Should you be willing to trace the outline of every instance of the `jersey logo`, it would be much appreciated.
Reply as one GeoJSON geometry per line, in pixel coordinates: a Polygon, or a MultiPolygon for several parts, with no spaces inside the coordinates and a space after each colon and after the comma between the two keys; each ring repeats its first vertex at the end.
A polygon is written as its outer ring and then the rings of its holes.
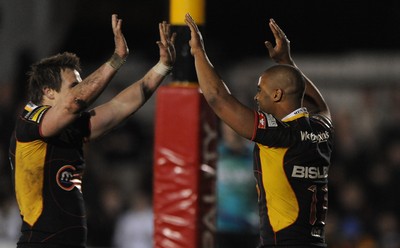
{"type": "Polygon", "coordinates": [[[329,140],[330,136],[328,131],[322,132],[320,132],[316,134],[311,132],[312,133],[310,133],[306,131],[300,131],[301,140],[304,141],[310,141],[313,143],[320,143],[325,142],[329,140]]]}
{"type": "Polygon", "coordinates": [[[268,127],[277,127],[278,125],[276,120],[271,114],[267,114],[266,117],[267,117],[267,121],[268,127]]]}
{"type": "Polygon", "coordinates": [[[266,119],[264,115],[260,113],[258,113],[259,120],[258,121],[258,128],[263,129],[267,128],[266,127],[266,119]]]}
{"type": "Polygon", "coordinates": [[[82,185],[81,179],[81,175],[77,173],[76,174],[76,169],[74,166],[70,165],[65,165],[59,169],[57,173],[56,178],[57,183],[60,188],[66,191],[70,191],[74,189],[75,186],[79,191],[81,191],[81,183],[82,185]]]}
{"type": "Polygon", "coordinates": [[[295,178],[303,178],[318,179],[327,178],[328,176],[329,167],[325,166],[321,167],[313,166],[307,167],[309,166],[304,166],[294,165],[293,167],[292,174],[291,176],[295,178]]]}
{"type": "Polygon", "coordinates": [[[267,125],[269,127],[277,127],[278,125],[276,120],[271,114],[267,114],[265,115],[259,112],[258,113],[258,128],[261,129],[266,129],[267,125]]]}

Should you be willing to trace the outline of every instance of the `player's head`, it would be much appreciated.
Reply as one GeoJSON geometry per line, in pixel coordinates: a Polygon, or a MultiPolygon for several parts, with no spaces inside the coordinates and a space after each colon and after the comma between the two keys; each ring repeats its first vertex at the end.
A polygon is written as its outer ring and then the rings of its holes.
{"type": "Polygon", "coordinates": [[[36,63],[32,65],[30,71],[27,73],[28,77],[28,94],[29,100],[36,104],[40,104],[42,102],[44,93],[44,89],[48,88],[59,92],[61,88],[62,80],[62,71],[68,69],[75,70],[80,72],[80,60],[74,53],[65,52],[64,53],[45,58],[36,63]]]}
{"type": "Polygon", "coordinates": [[[300,71],[295,67],[288,65],[276,65],[265,70],[259,79],[258,86],[258,90],[255,98],[260,110],[274,115],[283,110],[286,111],[292,111],[301,106],[305,90],[305,81],[300,71]]]}

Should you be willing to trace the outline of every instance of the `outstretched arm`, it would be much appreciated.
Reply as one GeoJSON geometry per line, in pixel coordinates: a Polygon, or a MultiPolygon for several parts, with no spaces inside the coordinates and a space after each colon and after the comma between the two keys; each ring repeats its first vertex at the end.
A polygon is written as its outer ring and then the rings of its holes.
{"type": "Polygon", "coordinates": [[[91,115],[91,140],[98,137],[109,131],[139,109],[151,96],[164,79],[170,72],[175,61],[176,55],[174,44],[176,35],[174,32],[171,36],[170,25],[165,22],[159,23],[160,41],[156,42],[159,48],[160,58],[157,64],[151,69],[139,80],[133,83],[108,102],[95,108],[90,111],[91,115]]]}
{"type": "Polygon", "coordinates": [[[75,96],[76,102],[85,105],[83,106],[88,106],[95,101],[105,88],[111,80],[118,70],[124,63],[129,53],[129,50],[125,39],[121,29],[122,24],[122,20],[118,18],[117,14],[112,14],[112,29],[114,34],[115,50],[113,55],[108,61],[82,81],[77,87],[73,88],[72,92],[75,96]]]}
{"type": "MultiPolygon", "coordinates": [[[[112,14],[112,29],[114,34],[115,50],[113,55],[110,60],[102,65],[95,71],[82,81],[79,76],[76,76],[76,86],[69,88],[67,95],[59,96],[63,98],[49,109],[44,118],[41,124],[41,132],[44,137],[49,137],[58,133],[78,117],[83,110],[98,98],[116,73],[119,68],[123,63],[128,55],[129,51],[123,34],[121,30],[122,21],[116,14],[112,14]]],[[[63,82],[64,85],[67,82],[63,82]]]]}
{"type": "Polygon", "coordinates": [[[254,111],[243,105],[234,97],[230,94],[229,90],[217,73],[208,58],[204,46],[204,44],[201,33],[196,24],[190,15],[186,13],[185,20],[191,32],[191,38],[189,42],[191,49],[191,53],[194,57],[195,61],[195,66],[200,88],[201,88],[205,98],[210,106],[219,117],[234,130],[240,135],[246,138],[251,139],[254,129],[254,121],[255,115],[254,111]]]}
{"type": "MultiPolygon", "coordinates": [[[[290,42],[285,34],[274,20],[270,18],[269,26],[275,38],[275,48],[270,41],[266,41],[265,44],[269,52],[269,56],[276,62],[280,64],[288,64],[298,68],[291,56],[290,49],[290,42]]],[[[324,115],[330,119],[331,117],[330,113],[329,108],[320,92],[310,79],[303,74],[303,76],[306,82],[306,88],[304,100],[303,105],[309,109],[312,113],[324,115]]]]}

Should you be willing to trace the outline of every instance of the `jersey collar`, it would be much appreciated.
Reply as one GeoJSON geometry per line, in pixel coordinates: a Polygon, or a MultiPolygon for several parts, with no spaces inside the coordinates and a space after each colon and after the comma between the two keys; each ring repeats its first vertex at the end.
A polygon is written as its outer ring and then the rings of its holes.
{"type": "Polygon", "coordinates": [[[291,121],[297,119],[301,117],[307,117],[310,115],[305,107],[302,107],[295,110],[283,118],[282,119],[283,122],[286,122],[291,121]]]}

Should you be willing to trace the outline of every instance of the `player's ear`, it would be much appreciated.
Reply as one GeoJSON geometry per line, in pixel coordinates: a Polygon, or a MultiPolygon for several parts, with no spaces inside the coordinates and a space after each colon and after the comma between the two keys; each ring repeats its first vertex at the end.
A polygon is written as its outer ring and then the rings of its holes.
{"type": "Polygon", "coordinates": [[[43,96],[48,98],[49,99],[53,100],[54,98],[54,92],[55,90],[48,87],[44,87],[42,90],[43,94],[43,96]]]}
{"type": "Polygon", "coordinates": [[[274,95],[273,98],[274,101],[277,102],[281,101],[283,97],[283,93],[284,93],[282,89],[275,89],[274,95]]]}

